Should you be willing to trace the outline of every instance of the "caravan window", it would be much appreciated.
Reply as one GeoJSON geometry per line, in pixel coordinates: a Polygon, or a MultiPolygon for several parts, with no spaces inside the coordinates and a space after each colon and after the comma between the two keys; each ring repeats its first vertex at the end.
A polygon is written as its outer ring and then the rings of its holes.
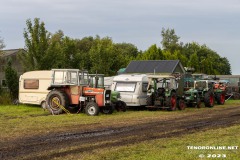
{"type": "Polygon", "coordinates": [[[38,89],[39,87],[39,80],[35,79],[36,80],[32,79],[25,79],[24,82],[24,89],[38,89]]]}
{"type": "Polygon", "coordinates": [[[136,83],[131,83],[117,82],[115,89],[115,91],[124,92],[134,92],[135,91],[136,83]]]}
{"type": "Polygon", "coordinates": [[[147,92],[148,83],[143,83],[142,86],[142,92],[147,92]]]}

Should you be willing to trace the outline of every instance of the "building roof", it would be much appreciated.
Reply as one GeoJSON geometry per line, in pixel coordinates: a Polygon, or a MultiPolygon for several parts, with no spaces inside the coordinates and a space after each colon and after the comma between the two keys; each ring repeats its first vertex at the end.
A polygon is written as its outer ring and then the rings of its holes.
{"type": "Polygon", "coordinates": [[[125,71],[125,73],[174,73],[175,70],[178,65],[180,66],[184,73],[184,69],[179,60],[141,60],[139,61],[131,61],[129,65],[127,67],[125,71]]]}
{"type": "Polygon", "coordinates": [[[13,55],[18,53],[21,49],[10,49],[8,50],[0,50],[0,57],[5,57],[13,55]]]}

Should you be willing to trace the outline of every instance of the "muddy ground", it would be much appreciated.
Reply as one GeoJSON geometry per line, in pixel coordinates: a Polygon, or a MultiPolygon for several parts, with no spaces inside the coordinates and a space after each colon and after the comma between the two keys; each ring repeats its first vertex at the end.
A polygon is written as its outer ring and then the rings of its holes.
{"type": "Polygon", "coordinates": [[[0,142],[0,159],[21,159],[19,158],[28,159],[42,159],[46,160],[77,153],[86,152],[92,153],[91,152],[98,149],[109,149],[115,146],[121,146],[157,139],[180,136],[206,130],[220,128],[228,127],[236,124],[240,125],[240,107],[231,107],[227,108],[224,108],[220,110],[212,110],[210,109],[200,113],[199,112],[189,113],[188,116],[179,114],[177,117],[164,119],[151,119],[140,122],[136,121],[130,125],[128,123],[117,126],[112,126],[100,124],[93,124],[91,127],[83,125],[77,129],[66,128],[66,131],[31,137],[23,137],[13,141],[0,142]]]}

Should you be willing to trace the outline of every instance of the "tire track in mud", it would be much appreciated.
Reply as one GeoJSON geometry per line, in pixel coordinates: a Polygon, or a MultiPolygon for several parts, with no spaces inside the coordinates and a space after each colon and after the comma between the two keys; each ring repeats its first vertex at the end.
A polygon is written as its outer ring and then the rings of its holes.
{"type": "Polygon", "coordinates": [[[226,109],[211,111],[183,116],[174,119],[172,118],[165,120],[160,119],[138,125],[139,124],[121,127],[109,127],[98,129],[92,129],[85,131],[67,131],[63,133],[53,133],[49,135],[42,135],[42,136],[26,138],[11,142],[2,143],[0,147],[0,159],[15,159],[21,157],[25,157],[25,159],[45,159],[50,159],[71,154],[86,152],[98,149],[118,146],[122,146],[141,142],[156,139],[174,137],[206,130],[227,127],[236,124],[240,124],[240,107],[231,107],[226,109]],[[69,148],[71,147],[75,148],[66,151],[56,152],[59,148],[69,148]],[[47,153],[46,151],[53,151],[47,153]]]}

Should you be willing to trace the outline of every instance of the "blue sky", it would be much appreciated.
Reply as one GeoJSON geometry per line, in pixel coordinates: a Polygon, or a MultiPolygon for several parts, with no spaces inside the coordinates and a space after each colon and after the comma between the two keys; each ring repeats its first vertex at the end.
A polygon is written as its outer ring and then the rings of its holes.
{"type": "Polygon", "coordinates": [[[180,38],[183,43],[194,42],[201,44],[205,44],[209,47],[217,52],[221,57],[227,57],[231,64],[233,74],[240,74],[239,60],[240,56],[240,20],[240,1],[236,0],[144,0],[2,0],[0,7],[0,35],[4,40],[6,47],[5,49],[22,48],[24,47],[23,31],[26,26],[26,20],[29,18],[33,19],[37,17],[44,22],[47,30],[53,33],[60,29],[68,36],[72,38],[82,38],[88,36],[100,35],[101,37],[108,36],[112,38],[114,42],[126,42],[134,44],[141,50],[145,50],[154,43],[160,46],[161,39],[161,31],[163,27],[174,29],[176,33],[180,38]]]}

